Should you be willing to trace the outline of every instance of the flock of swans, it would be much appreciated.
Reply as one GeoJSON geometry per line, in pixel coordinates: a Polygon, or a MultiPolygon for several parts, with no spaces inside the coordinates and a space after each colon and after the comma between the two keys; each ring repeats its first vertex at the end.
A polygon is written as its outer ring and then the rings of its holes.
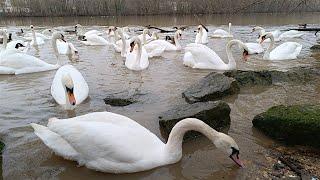
{"type": "MultiPolygon", "coordinates": [[[[139,36],[130,37],[128,26],[123,28],[110,26],[107,30],[107,39],[102,37],[102,32],[95,30],[87,31],[80,25],[76,25],[74,30],[58,31],[47,29],[41,32],[35,32],[34,26],[30,25],[31,33],[26,33],[22,30],[16,33],[24,40],[13,40],[9,38],[7,30],[0,30],[3,44],[0,54],[0,74],[11,74],[15,75],[27,73],[33,73],[54,70],[58,69],[53,79],[51,87],[51,93],[56,102],[67,110],[72,110],[87,98],[89,93],[89,86],[79,71],[73,65],[62,65],[59,59],[60,54],[78,55],[78,51],[73,44],[65,40],[65,35],[76,34],[80,42],[88,46],[110,46],[123,57],[127,68],[134,71],[141,71],[148,68],[150,58],[162,56],[165,51],[179,51],[184,49],[183,64],[188,67],[202,69],[228,70],[236,69],[236,62],[230,49],[235,45],[240,48],[243,58],[246,60],[250,54],[257,54],[265,52],[263,59],[274,61],[296,59],[302,48],[301,44],[294,42],[286,42],[273,49],[274,43],[285,39],[300,37],[304,35],[297,31],[288,31],[283,33],[279,31],[267,32],[261,27],[253,27],[252,32],[259,31],[259,37],[258,42],[244,43],[240,40],[234,39],[231,30],[231,22],[228,31],[221,29],[215,30],[211,36],[208,30],[203,24],[198,26],[195,36],[195,41],[183,48],[180,42],[183,33],[183,29],[177,29],[171,42],[160,39],[156,31],[150,35],[150,29],[144,29],[139,36]],[[50,40],[57,59],[57,64],[50,64],[27,53],[30,47],[38,47],[50,40]],[[210,38],[231,38],[226,47],[228,62],[226,63],[213,50],[206,46],[210,38]],[[260,43],[270,43],[266,52],[260,43]]],[[[157,167],[178,162],[182,156],[182,142],[184,134],[190,130],[199,131],[210,139],[216,147],[224,151],[239,167],[243,166],[239,158],[239,148],[237,144],[230,136],[216,131],[198,119],[190,118],[185,119],[176,124],[171,132],[167,143],[163,143],[159,138],[148,130],[131,119],[121,115],[109,112],[96,112],[67,119],[61,119],[53,118],[49,119],[47,126],[32,123],[35,134],[51,149],[57,154],[69,160],[73,160],[91,169],[111,173],[130,173],[148,170],[157,167]]]]}

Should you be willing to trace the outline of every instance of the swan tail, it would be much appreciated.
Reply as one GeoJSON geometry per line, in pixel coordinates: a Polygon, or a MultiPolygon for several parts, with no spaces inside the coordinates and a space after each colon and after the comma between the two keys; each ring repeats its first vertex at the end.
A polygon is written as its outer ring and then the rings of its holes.
{"type": "Polygon", "coordinates": [[[34,133],[42,140],[44,144],[54,151],[57,155],[64,157],[66,159],[71,160],[75,160],[79,155],[73,147],[65,140],[58,134],[52,131],[47,127],[38,124],[32,123],[31,122],[30,126],[34,129],[34,133]]]}
{"type": "Polygon", "coordinates": [[[193,56],[191,52],[186,52],[183,58],[183,63],[185,66],[194,67],[195,63],[193,56]]]}

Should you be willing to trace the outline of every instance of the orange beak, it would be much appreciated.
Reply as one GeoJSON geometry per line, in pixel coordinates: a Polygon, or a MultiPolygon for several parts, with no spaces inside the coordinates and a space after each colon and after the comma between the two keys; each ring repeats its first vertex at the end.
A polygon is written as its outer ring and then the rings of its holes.
{"type": "Polygon", "coordinates": [[[69,92],[68,93],[68,97],[70,104],[74,106],[75,104],[76,106],[76,100],[73,93],[69,92]]]}
{"type": "Polygon", "coordinates": [[[243,58],[246,62],[248,59],[249,55],[248,51],[245,50],[243,53],[243,58]]]}

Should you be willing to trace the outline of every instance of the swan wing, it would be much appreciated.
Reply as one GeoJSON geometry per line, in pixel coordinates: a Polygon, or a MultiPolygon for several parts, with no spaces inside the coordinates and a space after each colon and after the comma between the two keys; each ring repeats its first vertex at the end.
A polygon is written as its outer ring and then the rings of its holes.
{"type": "Polygon", "coordinates": [[[299,54],[300,54],[302,47],[302,45],[298,43],[294,42],[287,42],[278,46],[270,52],[270,59],[275,60],[283,60],[292,59],[296,59],[299,54]]]}
{"type": "Polygon", "coordinates": [[[73,81],[74,85],[74,95],[76,100],[76,104],[79,104],[83,102],[88,96],[89,92],[89,88],[87,83],[80,72],[74,67],[71,65],[65,65],[61,67],[60,67],[56,73],[51,86],[51,93],[57,103],[62,105],[66,103],[66,97],[64,88],[62,84],[62,79],[63,75],[68,74],[70,75],[73,81]]]}
{"type": "Polygon", "coordinates": [[[58,155],[70,160],[76,160],[79,155],[77,151],[65,140],[58,134],[52,131],[48,128],[44,126],[32,123],[31,124],[32,128],[33,126],[34,132],[44,143],[47,146],[51,149],[58,155]]]}
{"type": "Polygon", "coordinates": [[[206,46],[202,44],[190,43],[192,44],[188,44],[185,49],[185,52],[189,52],[192,54],[195,64],[195,68],[209,69],[213,69],[217,68],[217,69],[221,66],[225,65],[225,64],[221,58],[212,50],[206,46]]]}
{"type": "Polygon", "coordinates": [[[86,36],[87,41],[80,41],[82,42],[86,45],[105,45],[109,44],[107,40],[104,39],[104,38],[94,34],[89,34],[91,35],[86,36]]]}
{"type": "Polygon", "coordinates": [[[85,36],[92,35],[96,35],[101,36],[102,34],[102,33],[96,30],[91,30],[87,32],[83,35],[85,36]]]}
{"type": "Polygon", "coordinates": [[[245,43],[245,44],[248,48],[248,53],[251,54],[258,54],[264,52],[264,50],[261,44],[259,43],[245,43]]]}

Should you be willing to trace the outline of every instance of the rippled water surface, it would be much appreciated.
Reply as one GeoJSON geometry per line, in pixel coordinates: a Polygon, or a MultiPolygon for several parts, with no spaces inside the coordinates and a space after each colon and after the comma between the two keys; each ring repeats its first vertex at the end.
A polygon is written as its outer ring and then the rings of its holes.
{"type": "MultiPolygon", "coordinates": [[[[124,59],[110,46],[95,47],[82,45],[74,35],[67,35],[67,40],[73,43],[78,49],[80,54],[78,60],[71,60],[66,56],[60,56],[64,64],[72,64],[81,72],[88,83],[90,89],[89,98],[73,112],[66,111],[56,104],[50,93],[50,87],[55,71],[13,76],[0,75],[0,131],[2,139],[7,144],[3,157],[3,179],[49,178],[68,179],[74,178],[81,179],[104,179],[108,178],[119,179],[209,179],[218,178],[232,179],[236,178],[245,179],[254,175],[261,165],[265,163],[264,153],[273,142],[253,128],[251,121],[254,116],[274,105],[312,102],[316,102],[320,99],[318,83],[305,83],[297,85],[282,85],[270,87],[258,87],[242,89],[240,94],[225,99],[231,107],[231,126],[229,133],[238,143],[241,149],[241,155],[246,165],[244,169],[237,168],[231,160],[224,154],[218,151],[207,139],[203,138],[185,143],[183,149],[183,158],[179,163],[140,173],[117,175],[101,173],[77,166],[75,162],[65,160],[53,154],[34,134],[28,123],[35,122],[45,125],[50,117],[66,118],[85,114],[96,111],[109,111],[128,116],[147,128],[164,140],[161,136],[158,123],[158,115],[162,112],[167,110],[181,100],[181,94],[187,87],[212,71],[206,70],[193,70],[182,65],[183,52],[176,52],[166,53],[165,57],[150,59],[150,65],[147,70],[140,72],[134,72],[127,69],[124,65],[124,59]],[[138,103],[122,108],[111,107],[104,104],[103,99],[106,94],[117,93],[124,91],[129,91],[136,94],[140,94],[138,103]]],[[[88,30],[95,29],[104,32],[109,25],[123,26],[128,25],[136,30],[147,24],[171,28],[176,25],[189,25],[188,29],[184,32],[182,42],[183,46],[194,41],[196,25],[200,22],[193,16],[148,16],[144,17],[83,17],[75,18],[71,17],[63,18],[8,18],[0,20],[0,25],[11,31],[18,31],[19,27],[29,31],[28,25],[32,24],[36,26],[38,31],[46,28],[63,29],[71,29],[75,24],[80,23],[88,30]]],[[[200,16],[201,21],[209,26],[209,35],[217,28],[227,28],[226,24],[230,21],[233,23],[232,32],[236,38],[246,42],[255,42],[257,34],[251,34],[251,28],[255,25],[260,25],[269,30],[279,29],[284,30],[295,26],[299,23],[319,24],[319,14],[275,15],[262,14],[261,15],[215,16],[200,16]]],[[[317,40],[313,33],[307,33],[303,38],[290,40],[302,43],[303,49],[298,60],[279,62],[271,62],[262,60],[262,55],[253,55],[248,62],[242,61],[237,48],[233,49],[237,62],[237,69],[250,70],[275,69],[284,70],[299,66],[318,66],[318,60],[313,58],[309,49],[317,40]]],[[[49,63],[55,63],[56,61],[50,41],[38,50],[32,49],[28,52],[49,63]]],[[[219,56],[226,60],[225,46],[228,40],[218,39],[210,39],[208,46],[216,51],[219,56]]],[[[140,33],[136,31],[132,35],[140,33]]]]}

